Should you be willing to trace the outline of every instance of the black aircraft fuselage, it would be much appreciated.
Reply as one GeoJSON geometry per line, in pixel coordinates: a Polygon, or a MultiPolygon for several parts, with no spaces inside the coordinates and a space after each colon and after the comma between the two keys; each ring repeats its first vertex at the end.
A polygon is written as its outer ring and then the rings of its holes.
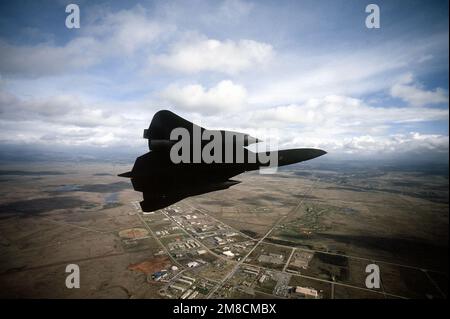
{"type": "Polygon", "coordinates": [[[236,132],[207,130],[188,121],[169,111],[163,110],[156,113],[148,129],[144,131],[144,138],[148,138],[149,152],[137,158],[132,171],[118,175],[130,178],[135,190],[143,193],[143,200],[140,204],[143,211],[149,212],[164,208],[185,198],[214,191],[226,189],[239,183],[231,178],[247,171],[257,170],[263,167],[272,167],[275,161],[276,166],[282,166],[309,160],[327,153],[317,149],[295,149],[258,153],[254,153],[244,147],[260,141],[246,134],[236,132]],[[188,134],[188,148],[182,148],[175,152],[173,148],[181,145],[183,136],[171,136],[172,130],[180,128],[188,134]],[[184,161],[177,160],[175,157],[187,151],[184,161]],[[202,153],[205,147],[211,146],[214,138],[216,147],[202,153]],[[205,153],[217,155],[214,160],[206,158],[205,153]],[[204,135],[208,138],[201,139],[204,135]],[[270,159],[275,159],[271,163],[270,159]]]}

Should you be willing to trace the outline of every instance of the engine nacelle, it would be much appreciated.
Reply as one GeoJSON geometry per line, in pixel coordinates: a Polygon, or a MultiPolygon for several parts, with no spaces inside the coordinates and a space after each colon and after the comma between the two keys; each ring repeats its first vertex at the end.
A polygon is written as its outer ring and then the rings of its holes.
{"type": "Polygon", "coordinates": [[[152,139],[149,133],[149,129],[145,129],[143,134],[143,138],[148,139],[148,142],[149,150],[155,151],[156,150],[170,150],[172,146],[177,142],[175,141],[164,139],[152,139]]]}

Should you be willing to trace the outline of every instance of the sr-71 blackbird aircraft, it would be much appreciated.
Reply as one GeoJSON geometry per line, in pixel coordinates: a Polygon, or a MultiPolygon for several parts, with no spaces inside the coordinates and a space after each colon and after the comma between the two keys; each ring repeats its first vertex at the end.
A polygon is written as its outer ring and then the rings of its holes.
{"type": "Polygon", "coordinates": [[[245,147],[261,141],[244,133],[219,130],[208,130],[190,122],[167,110],[161,110],[155,114],[148,129],[144,130],[144,138],[148,139],[149,152],[137,158],[131,171],[118,176],[130,178],[135,190],[143,193],[143,199],[140,203],[143,212],[151,212],[171,205],[187,197],[198,195],[214,191],[226,189],[241,182],[229,178],[245,172],[267,167],[282,166],[309,160],[327,154],[324,150],[310,148],[294,149],[255,153],[245,147]]]}

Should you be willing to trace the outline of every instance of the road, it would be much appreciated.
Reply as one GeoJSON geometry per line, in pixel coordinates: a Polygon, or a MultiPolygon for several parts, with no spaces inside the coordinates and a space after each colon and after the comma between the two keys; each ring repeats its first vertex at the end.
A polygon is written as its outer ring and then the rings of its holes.
{"type": "MultiPolygon", "coordinates": [[[[319,180],[316,180],[304,193],[296,206],[291,209],[288,213],[280,217],[264,235],[262,238],[255,239],[248,236],[212,216],[209,212],[204,209],[200,209],[195,207],[189,203],[184,203],[192,209],[198,210],[216,222],[238,233],[256,243],[245,256],[238,261],[228,259],[215,253],[200,241],[182,227],[183,232],[191,238],[200,243],[202,247],[215,256],[234,264],[233,268],[220,280],[216,281],[216,285],[209,293],[207,298],[212,298],[217,291],[233,276],[242,265],[249,265],[261,269],[288,274],[294,274],[297,276],[318,281],[329,283],[331,286],[331,298],[335,297],[335,286],[341,286],[365,291],[373,293],[381,294],[386,297],[407,299],[407,297],[384,292],[384,290],[378,291],[345,283],[332,281],[324,279],[304,275],[287,269],[291,259],[296,250],[300,250],[317,253],[322,253],[356,259],[367,261],[371,263],[382,263],[402,267],[425,271],[429,278],[427,271],[442,273],[438,271],[423,269],[417,267],[384,261],[376,261],[367,258],[325,251],[287,246],[265,241],[272,233],[278,225],[300,209],[304,202],[307,195],[311,193],[319,180]],[[255,250],[262,243],[291,249],[291,252],[284,266],[282,271],[256,265],[244,263],[245,261],[255,250]]],[[[154,238],[162,245],[169,256],[174,260],[176,260],[153,233],[150,228],[149,229],[154,238]]],[[[166,212],[161,211],[166,217],[175,222],[177,221],[166,212]]],[[[139,216],[148,229],[149,227],[141,217],[139,216]]],[[[438,289],[441,294],[445,296],[440,289],[438,289]]],[[[275,297],[281,296],[271,295],[275,297]]],[[[435,286],[437,285],[432,281],[435,286]]]]}
{"type": "Polygon", "coordinates": [[[207,297],[208,299],[212,297],[217,290],[221,288],[224,283],[235,274],[235,273],[244,262],[259,245],[263,242],[282,221],[300,208],[304,201],[306,196],[311,192],[315,185],[317,181],[314,181],[310,188],[303,194],[301,199],[297,205],[289,212],[285,215],[281,216],[265,234],[265,235],[258,240],[258,241],[246,255],[239,261],[236,264],[232,269],[221,281],[215,288],[211,290],[207,297]]]}

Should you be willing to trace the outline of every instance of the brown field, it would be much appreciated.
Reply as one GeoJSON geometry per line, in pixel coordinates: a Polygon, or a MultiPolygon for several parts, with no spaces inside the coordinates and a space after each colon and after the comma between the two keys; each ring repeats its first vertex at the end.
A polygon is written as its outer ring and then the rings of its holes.
{"type": "MultiPolygon", "coordinates": [[[[304,168],[281,171],[278,175],[243,174],[235,178],[243,182],[229,189],[189,198],[179,203],[179,208],[193,207],[199,216],[214,223],[212,217],[242,233],[237,238],[248,240],[247,236],[257,239],[266,236],[262,244],[254,250],[250,257],[252,264],[283,271],[293,246],[315,253],[307,269],[291,267],[293,271],[310,277],[352,286],[335,285],[334,298],[379,298],[380,294],[364,291],[365,265],[375,262],[380,265],[383,288],[387,294],[413,298],[441,298],[448,294],[448,176],[408,172],[379,171],[317,170],[304,168]],[[283,263],[270,265],[256,261],[263,247],[268,252],[283,254],[283,263]]],[[[177,239],[185,241],[189,236],[181,232],[156,239],[146,230],[147,225],[155,231],[167,229],[175,225],[161,213],[139,216],[131,202],[141,201],[141,194],[133,190],[130,182],[115,175],[129,169],[131,165],[94,164],[76,163],[67,169],[65,164],[47,164],[30,166],[10,165],[2,167],[0,198],[0,284],[2,297],[114,298],[159,298],[160,283],[148,285],[146,275],[175,262],[166,255],[162,246],[177,239]],[[80,289],[66,289],[65,284],[65,265],[76,262],[80,267],[82,276],[80,289]],[[118,233],[134,228],[143,229],[139,238],[123,238],[118,233]]],[[[218,281],[228,274],[236,261],[225,262],[209,254],[208,265],[192,270],[196,275],[218,281]]],[[[183,263],[200,257],[185,256],[178,260],[183,263]]],[[[270,289],[263,288],[257,295],[266,297],[270,289]]],[[[251,296],[245,291],[235,291],[236,296],[251,296]]],[[[332,295],[327,289],[323,297],[328,298],[332,295]]],[[[182,211],[173,215],[183,216],[182,211]]]]}
{"type": "Polygon", "coordinates": [[[156,257],[134,264],[129,264],[128,269],[136,271],[139,271],[147,275],[161,270],[166,268],[171,265],[171,262],[169,258],[164,256],[165,257],[161,256],[162,257],[156,257]]]}

